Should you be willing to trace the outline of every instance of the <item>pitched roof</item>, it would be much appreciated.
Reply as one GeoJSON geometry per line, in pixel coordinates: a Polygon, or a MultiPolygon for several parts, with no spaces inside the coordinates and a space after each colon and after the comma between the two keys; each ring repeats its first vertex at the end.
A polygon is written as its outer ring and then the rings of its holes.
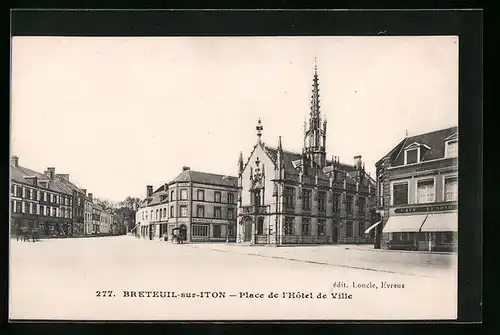
{"type": "Polygon", "coordinates": [[[41,173],[22,166],[17,166],[11,165],[11,178],[18,182],[27,183],[26,177],[31,176],[37,177],[39,181],[45,181],[49,182],[48,189],[62,193],[68,194],[72,194],[72,190],[70,189],[62,183],[60,181],[57,177],[51,180],[47,175],[41,173]]]}
{"type": "Polygon", "coordinates": [[[169,184],[180,182],[188,182],[188,181],[207,184],[219,185],[229,187],[237,187],[238,183],[238,178],[233,176],[229,176],[217,174],[203,172],[190,170],[185,170],[170,182],[169,184]]]}
{"type": "MultiPolygon", "coordinates": [[[[302,160],[302,154],[300,153],[284,150],[283,151],[283,159],[285,167],[285,173],[291,175],[298,175],[299,172],[292,162],[302,160]]],[[[276,165],[277,154],[278,148],[272,147],[265,145],[264,148],[273,162],[276,165]]],[[[332,161],[327,160],[326,163],[327,166],[319,172],[319,177],[324,178],[328,178],[327,173],[331,172],[332,168],[332,161]]],[[[339,169],[345,172],[350,172],[355,171],[355,166],[343,163],[339,163],[339,169]]]]}
{"type": "MultiPolygon", "coordinates": [[[[458,132],[458,126],[451,127],[413,136],[404,139],[387,154],[383,158],[390,156],[391,166],[400,166],[404,164],[404,155],[402,154],[403,148],[405,148],[416,143],[422,146],[424,148],[421,152],[421,162],[443,158],[445,155],[445,140],[458,132]]],[[[380,160],[375,164],[379,164],[380,160]]]]}

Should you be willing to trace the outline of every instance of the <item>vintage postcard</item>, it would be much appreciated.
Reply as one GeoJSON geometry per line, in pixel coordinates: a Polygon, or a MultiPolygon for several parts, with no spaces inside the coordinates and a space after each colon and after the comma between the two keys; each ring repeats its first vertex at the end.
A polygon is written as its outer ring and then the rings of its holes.
{"type": "Polygon", "coordinates": [[[12,38],[12,76],[10,190],[10,257],[9,318],[19,320],[451,320],[457,319],[458,197],[458,36],[151,37],[16,36],[12,38]]]}

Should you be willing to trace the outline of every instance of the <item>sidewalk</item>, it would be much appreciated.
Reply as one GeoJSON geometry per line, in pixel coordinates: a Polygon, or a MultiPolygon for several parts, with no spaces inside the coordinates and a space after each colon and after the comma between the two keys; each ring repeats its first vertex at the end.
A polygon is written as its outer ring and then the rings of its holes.
{"type": "Polygon", "coordinates": [[[251,247],[232,244],[186,244],[191,247],[238,254],[280,259],[333,266],[341,268],[346,268],[411,275],[425,277],[449,278],[450,274],[455,276],[457,267],[457,255],[449,254],[414,253],[408,252],[389,251],[385,252],[372,249],[373,253],[367,248],[352,248],[358,246],[340,245],[318,246],[285,247],[251,247]]]}

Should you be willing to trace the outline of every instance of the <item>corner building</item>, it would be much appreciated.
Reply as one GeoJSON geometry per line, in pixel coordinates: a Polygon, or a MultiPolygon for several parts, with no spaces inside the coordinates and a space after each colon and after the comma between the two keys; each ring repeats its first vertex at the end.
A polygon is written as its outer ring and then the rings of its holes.
{"type": "Polygon", "coordinates": [[[236,223],[237,211],[238,179],[235,177],[196,171],[192,170],[188,167],[183,167],[183,171],[176,178],[153,191],[153,186],[147,185],[147,196],[141,203],[136,218],[142,237],[152,239],[159,238],[167,233],[168,239],[172,242],[173,232],[176,227],[185,242],[228,242],[236,240],[236,223]]]}
{"type": "Polygon", "coordinates": [[[384,214],[382,222],[382,247],[388,249],[422,250],[427,251],[457,251],[458,217],[458,128],[457,126],[418,135],[404,138],[389,152],[376,163],[377,175],[377,186],[379,194],[379,206],[384,214]]]}
{"type": "Polygon", "coordinates": [[[374,234],[365,234],[366,229],[370,227],[370,219],[369,210],[375,200],[375,182],[365,171],[365,167],[360,156],[355,156],[353,165],[341,163],[337,157],[327,160],[326,148],[327,132],[327,122],[322,120],[319,102],[319,77],[315,66],[309,121],[304,124],[303,145],[302,152],[293,152],[284,150],[280,136],[276,147],[269,146],[261,140],[263,127],[260,118],[256,127],[257,133],[257,142],[245,163],[240,153],[238,182],[240,190],[238,200],[239,204],[237,232],[237,242],[253,244],[273,244],[277,245],[294,244],[368,243],[373,243],[374,234]]]}

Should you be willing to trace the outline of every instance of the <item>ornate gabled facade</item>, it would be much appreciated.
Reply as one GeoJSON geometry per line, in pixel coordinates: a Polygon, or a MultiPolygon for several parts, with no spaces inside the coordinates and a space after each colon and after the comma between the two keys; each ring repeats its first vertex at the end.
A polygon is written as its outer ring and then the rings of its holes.
{"type": "Polygon", "coordinates": [[[304,125],[304,141],[301,153],[287,151],[283,149],[281,137],[279,137],[277,147],[270,147],[262,141],[263,126],[260,118],[256,127],[257,133],[257,142],[245,164],[241,153],[239,160],[239,185],[237,241],[255,244],[279,244],[360,243],[372,243],[374,234],[366,235],[365,231],[370,225],[369,209],[375,200],[375,181],[365,172],[365,168],[360,156],[356,156],[354,165],[342,164],[336,156],[327,161],[326,146],[326,138],[327,122],[322,120],[320,109],[318,72],[315,66],[309,120],[304,125]]]}

